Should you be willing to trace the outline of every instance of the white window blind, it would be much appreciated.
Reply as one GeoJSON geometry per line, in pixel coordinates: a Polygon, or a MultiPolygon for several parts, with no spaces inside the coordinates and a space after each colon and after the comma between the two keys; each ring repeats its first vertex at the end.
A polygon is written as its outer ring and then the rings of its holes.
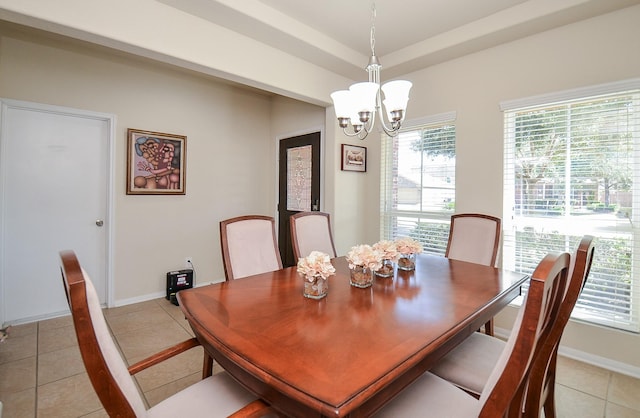
{"type": "Polygon", "coordinates": [[[418,240],[423,244],[425,252],[444,255],[448,238],[450,217],[455,207],[455,113],[438,116],[432,122],[404,129],[394,138],[384,135],[382,147],[381,188],[381,238],[391,240],[401,237],[410,237],[418,240]]]}
{"type": "Polygon", "coordinates": [[[583,96],[560,100],[554,100],[526,107],[505,109],[505,143],[503,241],[503,268],[530,274],[545,254],[551,251],[575,251],[581,237],[586,234],[595,235],[595,255],[589,278],[573,313],[574,318],[635,332],[639,332],[640,272],[640,153],[640,88],[630,88],[626,83],[624,91],[602,93],[589,96],[582,89],[583,96]]]}

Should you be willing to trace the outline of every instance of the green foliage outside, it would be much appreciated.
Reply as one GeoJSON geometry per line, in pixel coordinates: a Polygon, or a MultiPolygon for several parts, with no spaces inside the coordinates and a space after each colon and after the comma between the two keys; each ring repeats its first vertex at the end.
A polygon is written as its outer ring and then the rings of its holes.
{"type": "MultiPolygon", "coordinates": [[[[605,296],[614,301],[609,304],[610,311],[626,315],[631,314],[631,305],[629,298],[631,293],[632,271],[632,248],[630,239],[617,238],[613,239],[595,238],[595,253],[591,271],[579,302],[582,307],[597,306],[605,302],[600,297],[605,296]]],[[[517,257],[516,264],[516,270],[531,275],[537,263],[550,251],[569,252],[573,254],[580,241],[581,236],[567,236],[555,233],[538,233],[530,230],[526,231],[516,232],[516,241],[520,243],[527,243],[516,248],[517,257]]]]}
{"type": "Polygon", "coordinates": [[[444,255],[448,238],[449,230],[449,223],[419,222],[414,229],[410,232],[409,237],[414,239],[422,243],[424,251],[433,254],[444,255]]]}

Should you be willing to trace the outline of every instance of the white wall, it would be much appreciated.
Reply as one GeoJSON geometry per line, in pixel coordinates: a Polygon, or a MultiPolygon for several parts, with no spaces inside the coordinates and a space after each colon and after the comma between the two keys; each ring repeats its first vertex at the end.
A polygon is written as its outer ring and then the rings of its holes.
{"type": "MultiPolygon", "coordinates": [[[[638,77],[640,72],[640,5],[630,8],[560,28],[434,66],[405,76],[414,83],[407,118],[418,118],[450,111],[457,111],[456,132],[457,169],[456,174],[456,212],[482,212],[502,216],[503,172],[503,116],[499,108],[501,101],[638,77]]],[[[612,368],[625,366],[617,362],[640,368],[640,335],[582,324],[570,323],[563,339],[564,347],[584,352],[598,357],[598,361],[606,358],[612,368]]],[[[511,328],[515,309],[510,308],[496,318],[496,327],[511,328]]],[[[372,210],[368,215],[372,221],[378,215],[372,210]]],[[[367,140],[371,150],[377,142],[367,140]]],[[[377,180],[372,177],[367,180],[375,184],[377,180]]]]}

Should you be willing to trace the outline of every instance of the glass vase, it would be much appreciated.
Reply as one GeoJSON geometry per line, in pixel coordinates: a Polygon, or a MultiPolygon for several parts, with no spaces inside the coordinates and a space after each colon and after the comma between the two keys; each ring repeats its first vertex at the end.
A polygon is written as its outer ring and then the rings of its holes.
{"type": "Polygon", "coordinates": [[[363,266],[355,266],[350,269],[350,284],[355,287],[362,288],[367,288],[371,286],[373,282],[373,275],[372,270],[368,268],[363,266]]]}
{"type": "Polygon", "coordinates": [[[328,280],[323,278],[319,276],[312,276],[311,280],[306,277],[303,278],[304,282],[304,288],[303,293],[304,297],[312,299],[319,299],[323,298],[327,295],[328,291],[328,280]]]}
{"type": "Polygon", "coordinates": [[[400,256],[397,263],[398,269],[408,271],[415,270],[415,253],[404,253],[400,255],[400,256]]]}
{"type": "Polygon", "coordinates": [[[392,260],[386,259],[382,261],[382,267],[379,269],[375,271],[375,276],[383,278],[393,277],[394,273],[394,265],[392,260]]]}

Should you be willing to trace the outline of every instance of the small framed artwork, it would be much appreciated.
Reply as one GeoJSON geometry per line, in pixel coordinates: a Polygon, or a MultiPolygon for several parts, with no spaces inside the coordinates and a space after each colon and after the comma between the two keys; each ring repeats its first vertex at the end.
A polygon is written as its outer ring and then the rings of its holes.
{"type": "Polygon", "coordinates": [[[134,129],[127,129],[127,183],[126,194],[169,195],[184,195],[186,178],[186,136],[134,129]]]}
{"type": "Polygon", "coordinates": [[[346,144],[342,144],[342,152],[341,163],[343,171],[347,171],[366,172],[366,147],[356,146],[346,144]]]}

